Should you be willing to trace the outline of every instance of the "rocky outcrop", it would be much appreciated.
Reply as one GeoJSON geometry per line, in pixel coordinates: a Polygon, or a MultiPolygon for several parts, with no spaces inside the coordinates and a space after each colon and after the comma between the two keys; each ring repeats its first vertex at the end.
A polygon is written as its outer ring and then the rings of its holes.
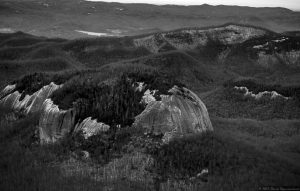
{"type": "Polygon", "coordinates": [[[265,30],[259,29],[252,27],[241,26],[235,25],[227,25],[227,26],[208,29],[203,30],[201,29],[187,29],[156,34],[136,39],[134,41],[135,46],[139,47],[143,47],[147,48],[150,52],[156,53],[160,51],[164,46],[169,45],[181,50],[185,50],[194,49],[200,46],[205,46],[209,40],[217,41],[225,45],[229,45],[234,44],[245,42],[247,40],[265,35],[267,33],[265,30]]]}
{"type": "Polygon", "coordinates": [[[44,103],[43,103],[41,116],[39,122],[39,135],[41,143],[53,143],[62,138],[68,134],[75,133],[81,131],[86,139],[91,136],[109,130],[109,126],[96,120],[92,120],[90,116],[82,121],[83,122],[78,123],[75,121],[76,117],[76,110],[72,108],[68,110],[60,110],[57,105],[55,105],[51,99],[46,99],[44,103]]]}
{"type": "Polygon", "coordinates": [[[80,123],[77,124],[75,128],[74,132],[82,131],[83,134],[86,140],[88,138],[91,136],[95,135],[99,133],[108,131],[110,127],[110,126],[100,122],[97,122],[97,120],[92,120],[92,118],[90,117],[88,117],[80,123]]]}
{"type": "MultiPolygon", "coordinates": [[[[3,98],[0,101],[0,105],[12,109],[16,111],[21,112],[26,114],[40,111],[45,100],[50,96],[51,96],[54,91],[62,87],[62,85],[57,85],[52,82],[50,84],[43,87],[38,91],[34,93],[31,95],[27,95],[22,99],[21,100],[22,94],[18,91],[16,91],[7,95],[3,98]]],[[[14,90],[15,86],[8,86],[1,92],[6,92],[14,90]]]]}
{"type": "Polygon", "coordinates": [[[280,94],[275,91],[268,91],[260,92],[256,94],[251,91],[246,87],[239,87],[235,86],[234,89],[244,91],[244,96],[249,96],[254,98],[257,99],[257,100],[262,98],[263,97],[270,97],[272,99],[278,98],[282,98],[286,100],[291,99],[288,97],[286,97],[280,94]]]}
{"type": "Polygon", "coordinates": [[[1,98],[9,94],[16,88],[16,84],[12,85],[7,85],[0,93],[0,99],[3,99],[1,98]]]}
{"type": "MultiPolygon", "coordinates": [[[[157,101],[155,98],[157,90],[146,90],[142,98],[142,102],[146,105],[146,109],[141,114],[137,116],[134,125],[148,129],[151,132],[164,134],[164,140],[167,141],[176,136],[180,136],[188,134],[212,130],[212,126],[205,106],[196,94],[185,88],[180,88],[175,86],[169,91],[170,95],[161,95],[161,100],[157,101]]],[[[58,105],[55,105],[52,100],[48,98],[52,93],[54,91],[61,87],[61,86],[51,83],[38,91],[31,95],[26,95],[21,101],[20,99],[22,95],[17,91],[9,94],[2,99],[0,103],[10,107],[15,110],[22,111],[26,113],[37,112],[41,113],[38,128],[40,143],[53,143],[69,134],[81,131],[86,139],[91,136],[103,132],[108,131],[110,127],[107,125],[89,117],[78,123],[77,119],[78,119],[76,107],[66,110],[59,109],[58,105]]],[[[136,91],[144,90],[144,83],[139,83],[136,90],[136,91]]],[[[6,94],[14,90],[14,87],[9,87],[2,91],[6,94]]]]}
{"type": "Polygon", "coordinates": [[[15,88],[17,86],[13,85],[7,86],[1,93],[1,95],[7,95],[2,99],[0,101],[0,105],[13,109],[14,111],[21,112],[27,114],[36,112],[40,112],[40,116],[38,128],[40,141],[42,143],[52,143],[56,141],[72,131],[75,125],[75,113],[74,109],[64,110],[60,110],[57,105],[53,104],[52,100],[48,99],[52,94],[56,90],[62,87],[62,85],[57,85],[52,82],[50,84],[43,87],[38,91],[31,95],[27,95],[21,100],[22,94],[18,91],[11,93],[15,88]]]}
{"type": "Polygon", "coordinates": [[[57,105],[53,104],[53,101],[50,99],[46,99],[43,104],[42,106],[42,110],[41,115],[39,122],[39,134],[40,142],[43,143],[53,143],[60,139],[72,131],[75,125],[75,113],[74,109],[64,110],[60,110],[57,105]]]}
{"type": "Polygon", "coordinates": [[[169,91],[172,95],[161,95],[161,101],[153,101],[148,104],[143,112],[135,118],[134,126],[147,129],[147,131],[156,134],[162,133],[164,135],[163,140],[167,142],[174,137],[181,136],[194,133],[198,133],[206,131],[210,131],[214,129],[213,128],[205,105],[196,94],[185,88],[180,88],[175,86],[169,91]]]}
{"type": "Polygon", "coordinates": [[[142,98],[141,103],[143,103],[147,105],[148,104],[151,102],[156,101],[155,96],[154,98],[155,93],[159,90],[151,90],[147,89],[144,93],[143,97],[142,98]]]}

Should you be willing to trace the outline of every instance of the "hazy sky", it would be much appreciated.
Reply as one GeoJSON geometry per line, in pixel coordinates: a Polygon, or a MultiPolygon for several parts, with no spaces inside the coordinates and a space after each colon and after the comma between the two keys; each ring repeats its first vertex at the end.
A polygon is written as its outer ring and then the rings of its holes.
{"type": "Polygon", "coordinates": [[[168,4],[189,5],[199,5],[203,4],[220,5],[220,4],[227,5],[238,5],[242,6],[263,7],[284,7],[295,10],[300,10],[300,0],[89,0],[92,1],[102,1],[111,2],[132,3],[142,3],[157,4],[161,5],[162,4],[168,4]]]}

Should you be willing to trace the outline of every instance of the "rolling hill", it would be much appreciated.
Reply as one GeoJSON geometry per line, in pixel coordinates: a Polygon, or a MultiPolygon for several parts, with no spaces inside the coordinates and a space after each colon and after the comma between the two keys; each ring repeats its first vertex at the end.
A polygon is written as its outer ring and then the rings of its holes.
{"type": "MultiPolygon", "coordinates": [[[[300,60],[300,39],[295,32],[280,33],[260,27],[242,24],[230,23],[212,27],[192,27],[125,37],[107,37],[72,39],[41,37],[21,32],[0,35],[0,86],[2,90],[0,96],[0,150],[3,155],[0,157],[1,171],[0,187],[22,190],[69,190],[93,190],[97,187],[118,190],[159,190],[202,190],[253,190],[265,185],[286,186],[299,186],[300,167],[299,162],[300,60]],[[202,177],[201,173],[209,171],[207,177],[202,177]],[[17,185],[11,185],[9,180],[13,180],[17,185]],[[146,128],[139,128],[141,124],[146,128]]],[[[23,10],[23,14],[41,14],[36,10],[42,6],[51,8],[51,1],[46,1],[41,4],[34,1],[11,2],[4,6],[15,5],[15,9],[1,9],[6,11],[23,10]]],[[[71,1],[60,1],[56,6],[58,12],[71,1]]],[[[90,6],[89,2],[80,2],[84,4],[77,9],[78,14],[82,9],[83,5],[90,6]]],[[[161,9],[177,9],[172,6],[162,6],[161,9]]],[[[281,13],[291,13],[284,9],[275,9],[281,13]]],[[[127,6],[142,7],[152,5],[125,5],[127,6]]],[[[228,7],[227,15],[232,7],[228,7]]],[[[221,7],[206,7],[215,9],[221,7]]],[[[108,6],[116,4],[102,4],[108,6]]]]}
{"type": "Polygon", "coordinates": [[[147,4],[128,4],[97,2],[92,2],[80,0],[62,0],[58,1],[52,0],[5,0],[0,2],[0,31],[23,31],[38,36],[56,37],[65,38],[74,38],[85,37],[90,33],[97,35],[120,36],[135,35],[163,31],[167,31],[185,27],[194,27],[217,26],[225,23],[232,22],[242,24],[247,24],[264,27],[277,32],[290,31],[295,31],[300,29],[300,13],[282,8],[260,8],[229,6],[212,6],[208,5],[192,6],[175,6],[171,5],[159,6],[147,4]]]}
{"type": "Polygon", "coordinates": [[[158,70],[164,70],[174,76],[181,73],[187,77],[191,77],[190,80],[194,87],[203,83],[209,83],[210,85],[219,84],[229,79],[239,77],[251,77],[258,78],[267,82],[280,83],[292,83],[297,84],[300,79],[296,77],[299,70],[299,52],[300,48],[299,41],[299,37],[292,35],[276,33],[266,29],[247,25],[240,25],[232,23],[216,27],[200,28],[191,28],[179,29],[174,31],[162,32],[129,37],[107,37],[75,39],[76,40],[55,39],[34,36],[20,32],[9,34],[1,34],[0,45],[1,72],[3,72],[2,79],[10,80],[23,74],[35,72],[54,72],[68,70],[86,70],[112,66],[105,66],[112,63],[115,65],[129,64],[145,66],[154,68],[158,70]],[[194,71],[191,73],[183,71],[188,70],[194,71]]]}

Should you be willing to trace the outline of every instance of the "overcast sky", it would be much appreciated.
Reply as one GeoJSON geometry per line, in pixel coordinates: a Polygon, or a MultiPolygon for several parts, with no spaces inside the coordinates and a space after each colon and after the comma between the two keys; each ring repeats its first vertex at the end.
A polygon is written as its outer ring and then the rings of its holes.
{"type": "Polygon", "coordinates": [[[294,10],[300,10],[300,0],[89,0],[92,1],[102,1],[111,2],[132,3],[142,3],[157,4],[161,5],[162,4],[168,4],[189,5],[199,5],[203,4],[220,5],[220,4],[227,5],[251,6],[254,7],[285,7],[294,10]]]}

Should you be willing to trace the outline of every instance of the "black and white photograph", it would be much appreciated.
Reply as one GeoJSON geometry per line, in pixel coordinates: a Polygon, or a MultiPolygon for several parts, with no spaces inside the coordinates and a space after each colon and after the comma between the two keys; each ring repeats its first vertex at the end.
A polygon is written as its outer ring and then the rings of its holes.
{"type": "Polygon", "coordinates": [[[300,191],[300,0],[76,0],[0,0],[0,191],[300,191]]]}

